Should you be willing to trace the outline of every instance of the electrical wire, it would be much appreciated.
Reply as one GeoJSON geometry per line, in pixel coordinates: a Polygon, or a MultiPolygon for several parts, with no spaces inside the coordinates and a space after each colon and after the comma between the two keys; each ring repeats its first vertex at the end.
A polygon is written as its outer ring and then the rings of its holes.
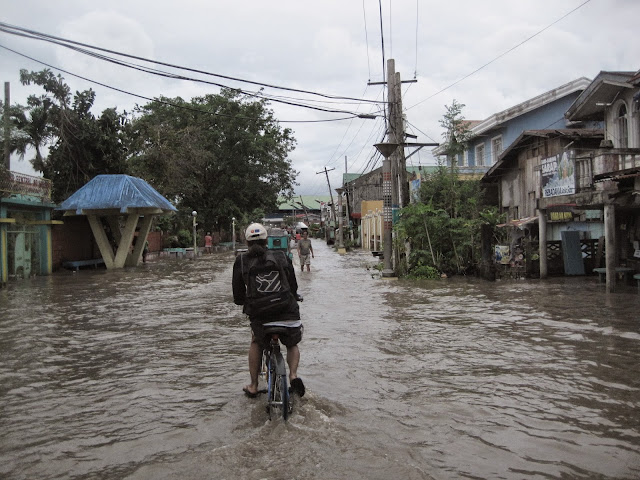
{"type": "Polygon", "coordinates": [[[366,49],[367,56],[368,74],[368,84],[371,80],[371,72],[370,61],[368,43],[368,33],[366,17],[365,2],[365,0],[363,0],[362,4],[363,8],[363,13],[364,21],[366,49]]]}
{"type": "MultiPolygon", "coordinates": [[[[351,97],[335,95],[331,95],[312,91],[280,86],[214,73],[159,61],[153,60],[108,49],[51,35],[2,22],[0,22],[0,31],[11,34],[58,44],[67,48],[73,48],[72,45],[83,47],[154,64],[225,79],[242,83],[252,84],[258,86],[318,96],[331,99],[344,100],[349,100],[366,103],[377,103],[367,99],[359,99],[351,97]]],[[[85,52],[84,48],[76,51],[85,52]]]]}
{"type": "Polygon", "coordinates": [[[415,58],[414,79],[418,78],[417,77],[417,73],[418,53],[418,39],[419,13],[419,0],[416,0],[416,32],[415,39],[416,37],[415,58]]]}
{"type": "Polygon", "coordinates": [[[510,53],[550,28],[591,1],[592,0],[587,0],[553,22],[524,40],[491,60],[470,73],[464,76],[458,80],[431,95],[430,96],[406,109],[409,110],[425,102],[451,88],[477,73],[494,62],[510,53]]]}
{"type": "MultiPolygon", "coordinates": [[[[251,117],[228,115],[220,113],[207,111],[181,105],[179,105],[156,98],[153,98],[127,91],[71,72],[47,63],[0,44],[1,48],[40,64],[88,82],[131,96],[149,101],[156,101],[163,104],[181,109],[188,110],[211,115],[232,118],[255,119],[251,117]]],[[[315,120],[278,120],[279,123],[317,123],[346,120],[358,117],[360,115],[351,113],[349,117],[344,117],[331,119],[315,120]]]]}
{"type": "MultiPolygon", "coordinates": [[[[98,59],[136,70],[176,80],[183,80],[217,86],[221,88],[231,88],[245,95],[269,100],[278,103],[330,113],[338,113],[351,115],[354,113],[345,110],[331,109],[303,103],[299,99],[295,102],[285,97],[278,97],[266,95],[261,92],[252,92],[232,87],[216,82],[179,75],[120,60],[74,46],[66,45],[52,39],[50,42],[70,49],[98,59]]],[[[16,35],[25,36],[28,38],[35,38],[20,33],[16,35]]],[[[0,31],[5,31],[1,26],[0,31]]]]}

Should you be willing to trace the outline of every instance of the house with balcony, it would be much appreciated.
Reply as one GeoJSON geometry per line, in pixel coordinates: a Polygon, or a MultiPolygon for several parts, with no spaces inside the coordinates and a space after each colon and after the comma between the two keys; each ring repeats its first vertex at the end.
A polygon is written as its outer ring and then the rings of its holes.
{"type": "MultiPolygon", "coordinates": [[[[454,163],[458,168],[460,173],[470,177],[484,175],[498,160],[503,151],[519,138],[524,130],[542,130],[572,128],[575,126],[563,115],[577,98],[590,84],[590,80],[582,77],[551,90],[505,110],[494,114],[483,120],[468,121],[468,126],[471,136],[463,153],[454,158],[446,158],[446,164],[450,165],[454,163]]],[[[446,153],[446,142],[432,151],[436,157],[443,157],[446,153]]],[[[600,124],[596,122],[585,126],[589,128],[601,128],[600,124]]]]}
{"type": "Polygon", "coordinates": [[[539,271],[541,278],[551,274],[591,274],[596,272],[606,279],[608,289],[613,292],[618,275],[628,278],[640,270],[640,72],[601,72],[582,92],[567,109],[564,116],[571,125],[584,127],[602,123],[602,130],[588,128],[531,130],[524,131],[499,157],[483,178],[483,182],[496,185],[498,189],[499,208],[509,216],[505,227],[512,227],[512,246],[522,241],[539,249],[539,271]]]}
{"type": "Polygon", "coordinates": [[[9,279],[27,278],[33,275],[46,275],[52,273],[52,254],[51,225],[62,222],[51,220],[51,213],[56,205],[51,202],[51,180],[28,175],[8,170],[0,169],[0,286],[5,285],[9,279]]]}

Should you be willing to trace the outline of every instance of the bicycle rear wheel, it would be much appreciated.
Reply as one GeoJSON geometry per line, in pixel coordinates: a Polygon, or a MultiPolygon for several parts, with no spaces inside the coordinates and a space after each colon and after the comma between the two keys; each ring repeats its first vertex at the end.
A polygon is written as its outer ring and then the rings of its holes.
{"type": "Polygon", "coordinates": [[[286,421],[288,419],[291,408],[290,402],[290,398],[287,386],[287,379],[286,375],[271,374],[270,379],[268,405],[268,409],[269,419],[272,420],[280,416],[286,421]]]}
{"type": "Polygon", "coordinates": [[[287,386],[287,379],[286,375],[276,375],[276,386],[275,391],[276,397],[275,399],[276,403],[279,407],[280,412],[282,416],[283,420],[287,421],[289,414],[289,394],[287,386]]]}

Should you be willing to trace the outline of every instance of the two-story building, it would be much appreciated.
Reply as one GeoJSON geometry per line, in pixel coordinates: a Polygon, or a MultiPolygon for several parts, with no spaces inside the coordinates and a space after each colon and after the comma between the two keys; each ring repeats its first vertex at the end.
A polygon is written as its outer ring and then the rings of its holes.
{"type": "Polygon", "coordinates": [[[592,128],[527,130],[502,153],[482,181],[498,185],[499,208],[508,215],[508,226],[514,227],[512,243],[525,236],[532,241],[539,240],[540,276],[545,277],[548,273],[587,274],[597,271],[606,277],[607,289],[614,290],[616,273],[631,274],[640,271],[640,77],[639,72],[601,72],[566,110],[565,117],[572,126],[588,127],[599,124],[605,125],[603,131],[592,128]],[[554,257],[562,257],[560,272],[552,264],[554,257]]]}
{"type": "MultiPolygon", "coordinates": [[[[582,77],[500,112],[494,114],[483,120],[469,122],[471,137],[467,144],[466,150],[454,159],[446,159],[447,163],[455,162],[462,173],[469,174],[475,173],[483,175],[495,164],[502,153],[526,130],[542,130],[572,128],[571,122],[563,115],[584,90],[590,85],[590,80],[582,77]]],[[[432,151],[435,156],[442,157],[446,152],[446,142],[432,151]]],[[[600,128],[597,122],[591,128],[600,128]]]]}

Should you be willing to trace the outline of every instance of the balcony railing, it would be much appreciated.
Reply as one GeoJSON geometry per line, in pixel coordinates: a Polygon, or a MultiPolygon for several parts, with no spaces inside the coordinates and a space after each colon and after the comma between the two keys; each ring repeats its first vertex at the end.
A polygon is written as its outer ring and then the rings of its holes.
{"type": "Polygon", "coordinates": [[[0,174],[0,192],[11,195],[22,195],[30,197],[36,197],[43,201],[50,201],[51,197],[51,190],[52,184],[51,180],[40,177],[33,176],[17,172],[10,171],[5,174],[0,174]]]}
{"type": "Polygon", "coordinates": [[[640,168],[640,149],[613,149],[609,150],[598,150],[587,156],[576,158],[575,168],[576,176],[576,186],[578,192],[596,189],[596,184],[603,181],[605,176],[607,180],[612,177],[614,173],[636,168],[640,168]],[[599,180],[594,181],[594,177],[599,180]]]}

